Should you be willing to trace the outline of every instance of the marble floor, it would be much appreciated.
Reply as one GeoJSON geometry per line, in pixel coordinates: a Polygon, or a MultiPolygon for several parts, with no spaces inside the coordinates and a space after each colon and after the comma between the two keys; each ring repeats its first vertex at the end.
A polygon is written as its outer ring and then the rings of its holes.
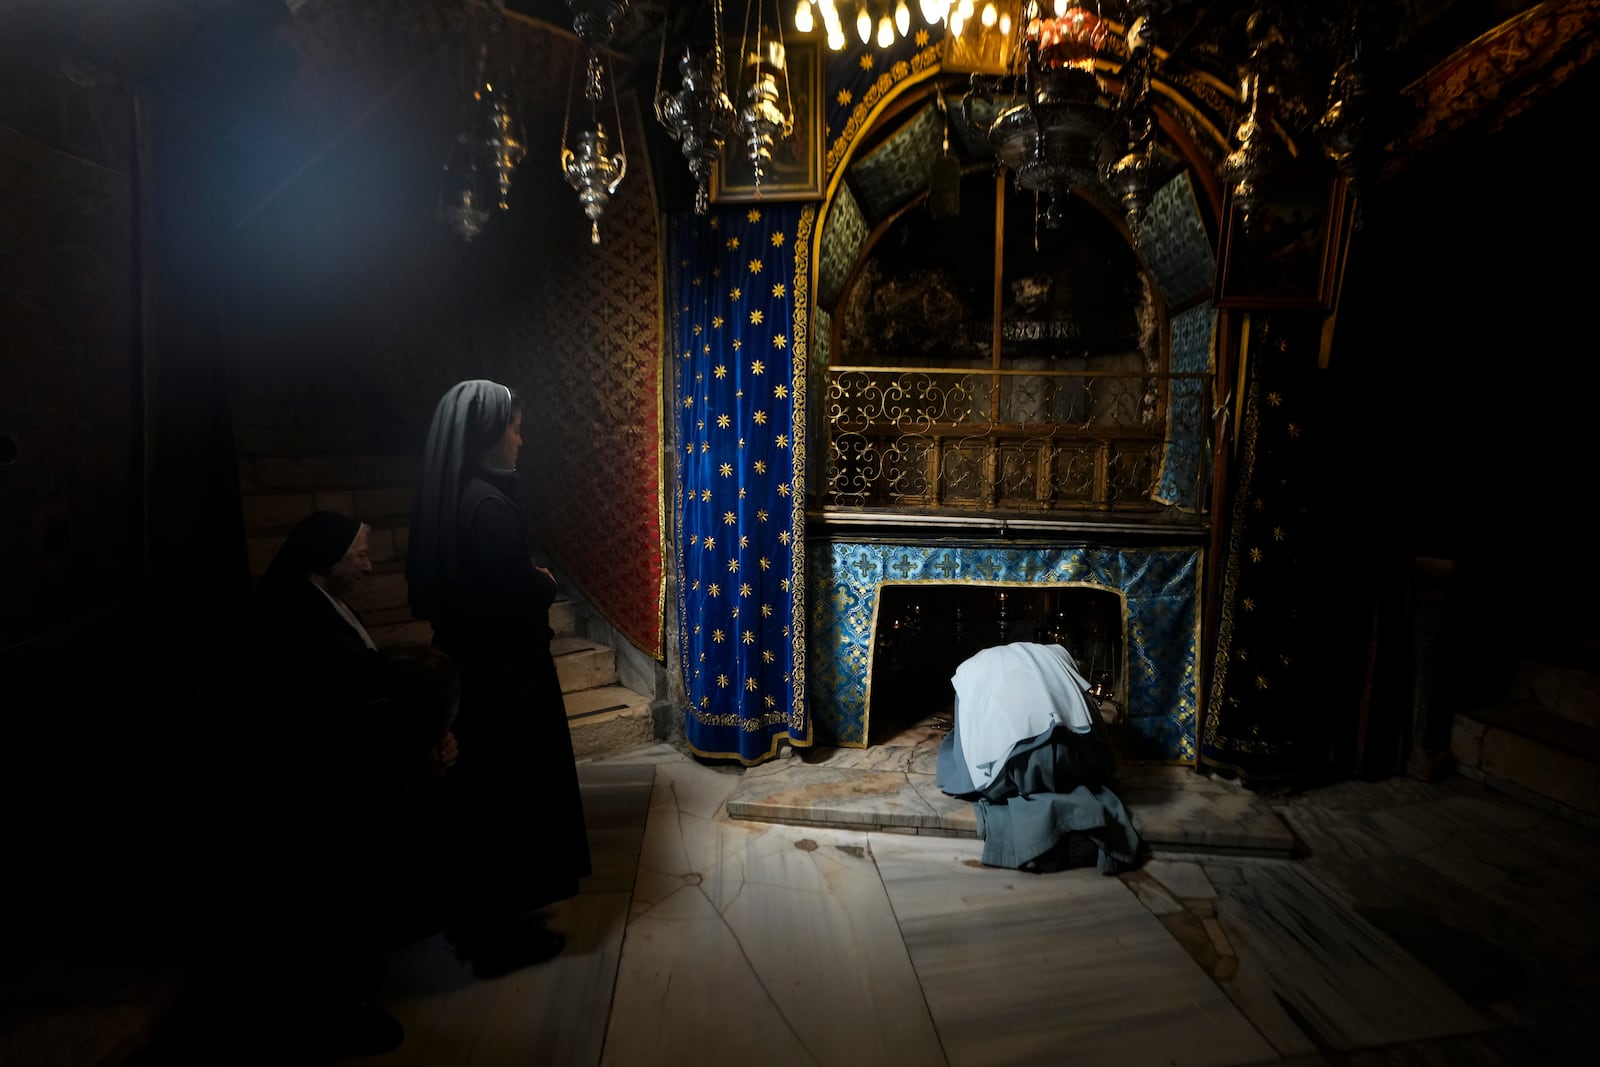
{"type": "Polygon", "coordinates": [[[1592,905],[1600,863],[1600,835],[1458,777],[1430,785],[1404,779],[1358,782],[1271,801],[1177,768],[1138,768],[1118,781],[1152,852],[1137,869],[1111,878],[1091,868],[1036,875],[987,866],[958,802],[926,792],[930,736],[884,749],[799,753],[752,770],[704,764],[663,743],[581,766],[596,872],[578,896],[553,908],[551,922],[570,939],[556,960],[494,981],[475,981],[436,938],[392,956],[383,1000],[406,1025],[407,1040],[390,1055],[347,1062],[382,1067],[488,1067],[492,1065],[924,1065],[1545,1064],[1590,1063],[1600,1000],[1600,922],[1592,905]]]}

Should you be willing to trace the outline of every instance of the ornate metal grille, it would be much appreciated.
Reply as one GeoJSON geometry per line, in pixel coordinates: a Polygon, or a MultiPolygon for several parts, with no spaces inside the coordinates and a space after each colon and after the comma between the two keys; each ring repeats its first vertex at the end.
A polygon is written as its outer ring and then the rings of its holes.
{"type": "Polygon", "coordinates": [[[1172,396],[1209,397],[1209,375],[1160,373],[1141,369],[999,370],[839,366],[828,368],[823,408],[829,437],[822,491],[824,505],[1058,512],[1173,512],[1176,521],[1201,521],[1199,510],[1177,511],[1162,499],[1164,486],[1187,486],[1192,500],[1205,500],[1206,446],[1205,403],[1172,404],[1172,396]]]}

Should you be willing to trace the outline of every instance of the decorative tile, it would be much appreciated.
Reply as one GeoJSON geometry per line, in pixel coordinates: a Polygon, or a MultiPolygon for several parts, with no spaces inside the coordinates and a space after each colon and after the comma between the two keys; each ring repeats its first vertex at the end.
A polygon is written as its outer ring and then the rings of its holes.
{"type": "Polygon", "coordinates": [[[868,737],[866,680],[879,590],[886,583],[1094,586],[1122,593],[1125,613],[1128,699],[1123,739],[1132,757],[1151,761],[1194,758],[1199,617],[1197,610],[1201,554],[1197,548],[1106,549],[1083,546],[1040,548],[837,542],[809,556],[811,588],[822,591],[811,600],[812,706],[817,735],[842,746],[865,745],[868,737]]]}

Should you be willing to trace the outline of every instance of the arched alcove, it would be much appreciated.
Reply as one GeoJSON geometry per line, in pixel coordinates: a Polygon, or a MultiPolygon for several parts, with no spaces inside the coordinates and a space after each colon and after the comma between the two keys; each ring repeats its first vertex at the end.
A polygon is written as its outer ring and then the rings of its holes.
{"type": "MultiPolygon", "coordinates": [[[[872,732],[935,705],[954,663],[934,660],[892,631],[906,604],[922,607],[924,633],[952,637],[955,604],[982,621],[961,635],[970,641],[1052,639],[1040,618],[1076,597],[1109,596],[1120,606],[1100,624],[1117,655],[1106,689],[1122,702],[1133,759],[1185,761],[1194,758],[1203,545],[1209,536],[1210,381],[1215,313],[1211,306],[1219,206],[1211,160],[1198,147],[1215,127],[1197,107],[1166,97],[1158,107],[1155,192],[1136,240],[1117,201],[1102,189],[1084,189],[1057,205],[1055,225],[1045,224],[1043,203],[1000,168],[980,128],[960,115],[965,75],[936,73],[885,97],[841,155],[818,220],[812,333],[809,521],[811,689],[819,736],[847,745],[870,745],[872,732]],[[984,627],[1003,592],[1029,615],[1002,638],[984,627]],[[902,692],[905,654],[920,662],[929,691],[902,692]]],[[[993,105],[969,100],[979,124],[993,105]]]]}

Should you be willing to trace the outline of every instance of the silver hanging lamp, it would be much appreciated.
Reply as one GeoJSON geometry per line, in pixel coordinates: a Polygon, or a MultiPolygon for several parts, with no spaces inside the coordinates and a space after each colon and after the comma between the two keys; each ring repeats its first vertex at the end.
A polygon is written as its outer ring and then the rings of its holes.
{"type": "Polygon", "coordinates": [[[615,82],[600,54],[613,37],[616,21],[627,9],[627,0],[566,0],[574,15],[574,29],[587,51],[584,96],[590,107],[589,124],[577,129],[574,148],[568,145],[573,87],[569,78],[566,115],[563,124],[560,164],[567,182],[576,190],[585,215],[592,221],[591,242],[598,245],[600,239],[598,222],[627,171],[627,159],[622,140],[620,108],[616,101],[615,82]],[[608,134],[598,115],[600,102],[606,97],[606,80],[610,80],[618,148],[612,153],[608,134]]]}
{"type": "Polygon", "coordinates": [[[771,164],[776,143],[792,134],[794,111],[790,95],[781,17],[773,17],[774,30],[767,29],[764,16],[764,0],[747,0],[745,22],[741,36],[740,77],[742,104],[735,129],[752,168],[757,195],[767,167],[771,164]],[[754,38],[751,34],[752,9],[754,13],[754,38]],[[781,98],[784,108],[778,107],[781,98]],[[781,93],[778,82],[782,78],[781,93]]]}
{"type": "Polygon", "coordinates": [[[737,117],[725,89],[721,29],[721,0],[713,0],[713,41],[711,62],[686,46],[678,65],[682,85],[676,94],[667,94],[661,88],[661,75],[666,50],[666,36],[664,27],[654,100],[656,116],[672,138],[679,142],[696,185],[694,208],[696,214],[704,215],[708,209],[710,175],[737,117]]]}

